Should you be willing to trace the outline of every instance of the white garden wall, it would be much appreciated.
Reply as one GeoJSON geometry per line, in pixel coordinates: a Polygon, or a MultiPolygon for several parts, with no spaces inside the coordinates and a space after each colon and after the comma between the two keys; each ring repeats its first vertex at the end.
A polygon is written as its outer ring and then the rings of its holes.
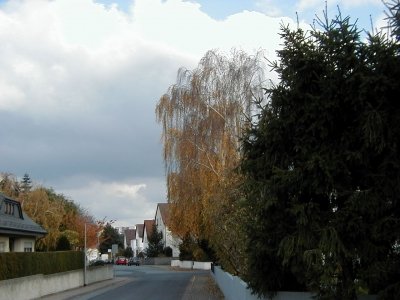
{"type": "Polygon", "coordinates": [[[211,270],[211,267],[212,263],[210,262],[203,262],[189,261],[171,260],[171,267],[177,267],[187,269],[207,270],[211,270]]]}
{"type": "MultiPolygon", "coordinates": [[[[0,281],[0,300],[7,300],[12,299],[25,300],[36,299],[51,294],[83,286],[83,269],[48,275],[44,275],[40,274],[36,275],[0,281]]],[[[113,265],[105,265],[107,266],[92,268],[87,270],[87,282],[88,284],[113,278],[113,265]]]]}
{"type": "MultiPolygon", "coordinates": [[[[219,267],[215,265],[213,276],[222,293],[223,293],[226,300],[264,300],[267,298],[259,298],[256,296],[251,294],[251,290],[247,288],[247,284],[242,280],[238,277],[225,272],[219,267]]],[[[309,292],[278,292],[276,296],[272,300],[313,300],[313,294],[309,292]]],[[[360,296],[359,299],[362,300],[376,300],[378,296],[372,295],[367,295],[365,296],[360,296]]]]}

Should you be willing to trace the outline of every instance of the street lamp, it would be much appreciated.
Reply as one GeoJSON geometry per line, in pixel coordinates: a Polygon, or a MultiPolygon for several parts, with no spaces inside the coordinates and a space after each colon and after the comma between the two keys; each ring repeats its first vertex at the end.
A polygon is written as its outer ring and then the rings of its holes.
{"type": "Polygon", "coordinates": [[[87,225],[88,224],[84,223],[84,286],[86,286],[87,278],[87,257],[86,259],[87,251],[87,225]]]}
{"type": "MultiPolygon", "coordinates": [[[[92,222],[86,223],[85,221],[84,226],[84,286],[88,285],[87,284],[87,260],[88,262],[87,255],[87,224],[92,225],[96,225],[96,224],[92,222]]],[[[98,245],[97,245],[99,248],[99,234],[101,233],[97,233],[97,241],[98,245]]]]}

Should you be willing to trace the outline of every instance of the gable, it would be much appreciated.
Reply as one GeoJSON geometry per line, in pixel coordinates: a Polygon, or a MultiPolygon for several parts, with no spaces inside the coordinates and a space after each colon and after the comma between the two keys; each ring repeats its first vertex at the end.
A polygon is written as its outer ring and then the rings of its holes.
{"type": "Polygon", "coordinates": [[[158,211],[161,216],[161,218],[166,227],[167,225],[168,227],[169,219],[169,204],[167,203],[158,203],[157,207],[156,218],[157,220],[157,217],[158,211]]]}
{"type": "Polygon", "coordinates": [[[146,233],[147,238],[148,237],[152,234],[153,228],[154,223],[155,225],[155,221],[153,220],[145,220],[144,223],[143,234],[143,238],[146,233]]]}
{"type": "Polygon", "coordinates": [[[136,239],[136,230],[134,229],[126,229],[124,232],[125,237],[126,241],[127,244],[130,245],[131,241],[136,239]]]}
{"type": "Polygon", "coordinates": [[[139,238],[143,238],[143,230],[144,224],[137,224],[136,227],[136,236],[139,238]]]}

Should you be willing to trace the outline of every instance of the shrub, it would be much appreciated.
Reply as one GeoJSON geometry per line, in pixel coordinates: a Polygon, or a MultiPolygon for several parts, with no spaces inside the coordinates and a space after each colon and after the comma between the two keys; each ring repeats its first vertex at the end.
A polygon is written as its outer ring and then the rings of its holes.
{"type": "Polygon", "coordinates": [[[9,279],[28,276],[38,274],[42,274],[46,275],[84,268],[84,263],[83,252],[73,251],[60,251],[58,252],[38,252],[26,253],[18,252],[0,253],[0,280],[4,280],[9,279]]]}

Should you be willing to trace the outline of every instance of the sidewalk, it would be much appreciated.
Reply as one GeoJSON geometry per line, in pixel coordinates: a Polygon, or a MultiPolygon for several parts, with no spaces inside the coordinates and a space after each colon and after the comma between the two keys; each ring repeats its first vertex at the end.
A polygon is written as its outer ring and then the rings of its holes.
{"type": "Polygon", "coordinates": [[[225,298],[222,293],[219,289],[214,280],[210,274],[197,274],[192,277],[191,281],[186,290],[183,296],[182,300],[221,300],[225,298]]]}
{"type": "Polygon", "coordinates": [[[98,282],[88,285],[84,287],[80,287],[73,289],[53,294],[49,295],[39,298],[45,300],[60,300],[75,299],[78,297],[84,296],[85,294],[90,293],[94,291],[98,291],[100,292],[106,289],[112,288],[116,288],[123,285],[132,280],[132,279],[120,277],[115,277],[115,278],[98,282]]]}

